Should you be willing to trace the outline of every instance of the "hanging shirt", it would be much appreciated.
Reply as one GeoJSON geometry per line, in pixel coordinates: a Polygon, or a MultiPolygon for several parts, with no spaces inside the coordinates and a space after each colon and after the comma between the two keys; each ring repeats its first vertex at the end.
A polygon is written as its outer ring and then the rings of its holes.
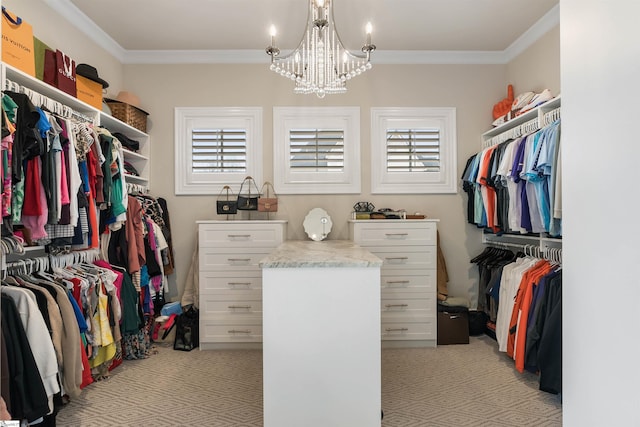
{"type": "Polygon", "coordinates": [[[45,229],[45,224],[47,223],[48,213],[47,203],[43,185],[40,179],[41,161],[40,157],[36,157],[28,161],[27,168],[27,174],[25,178],[25,199],[22,214],[22,221],[23,225],[31,230],[31,237],[33,241],[47,238],[48,235],[45,229]]]}
{"type": "Polygon", "coordinates": [[[57,362],[55,350],[44,319],[38,307],[35,295],[30,290],[14,286],[2,286],[2,294],[8,295],[14,302],[19,313],[21,321],[27,336],[41,379],[50,402],[50,410],[53,410],[53,404],[52,399],[54,394],[58,393],[60,389],[57,378],[59,372],[57,362]]]}

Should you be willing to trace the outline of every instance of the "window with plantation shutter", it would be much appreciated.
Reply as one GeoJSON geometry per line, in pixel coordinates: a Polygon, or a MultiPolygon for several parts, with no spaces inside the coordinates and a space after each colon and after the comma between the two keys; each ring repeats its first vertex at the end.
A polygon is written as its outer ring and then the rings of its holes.
{"type": "Polygon", "coordinates": [[[372,108],[372,141],[371,166],[372,194],[404,194],[453,193],[457,192],[456,177],[456,131],[455,108],[372,108]]]}
{"type": "Polygon", "coordinates": [[[192,149],[192,169],[193,173],[210,173],[239,172],[246,174],[247,161],[246,130],[242,129],[212,129],[193,129],[191,141],[192,149]]]}
{"type": "Polygon", "coordinates": [[[180,107],[175,109],[175,123],[176,127],[175,144],[176,159],[175,163],[176,181],[175,194],[218,194],[224,185],[229,185],[236,194],[244,177],[252,176],[260,181],[262,176],[262,109],[258,107],[229,108],[221,107],[180,107]]]}
{"type": "Polygon", "coordinates": [[[344,167],[344,131],[340,129],[291,129],[289,134],[290,166],[292,170],[311,171],[319,172],[324,171],[342,171],[344,167]]]}
{"type": "Polygon", "coordinates": [[[429,129],[387,129],[386,142],[386,167],[388,172],[440,172],[440,150],[439,129],[435,128],[429,129]]]}
{"type": "Polygon", "coordinates": [[[360,150],[359,107],[274,107],[274,183],[276,190],[281,194],[343,194],[360,192],[360,150]]]}

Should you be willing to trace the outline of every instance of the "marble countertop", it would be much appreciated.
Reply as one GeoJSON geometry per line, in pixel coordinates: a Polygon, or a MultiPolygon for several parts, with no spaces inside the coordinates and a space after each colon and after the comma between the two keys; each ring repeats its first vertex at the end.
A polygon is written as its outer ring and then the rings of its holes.
{"type": "Polygon", "coordinates": [[[380,267],[383,261],[365,249],[348,240],[325,240],[323,241],[286,241],[259,262],[260,267],[265,268],[322,268],[345,267],[380,267]]]}

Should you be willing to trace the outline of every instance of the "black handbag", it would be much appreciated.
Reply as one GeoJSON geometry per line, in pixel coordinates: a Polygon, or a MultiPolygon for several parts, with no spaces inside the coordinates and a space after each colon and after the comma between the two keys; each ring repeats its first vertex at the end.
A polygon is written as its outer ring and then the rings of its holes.
{"type": "Polygon", "coordinates": [[[176,317],[176,333],[173,346],[174,350],[189,351],[199,346],[199,311],[195,307],[191,306],[176,317]]]}
{"type": "Polygon", "coordinates": [[[259,190],[254,180],[251,176],[247,176],[243,181],[240,187],[239,193],[237,199],[237,209],[240,210],[254,211],[258,210],[258,206],[259,190]],[[246,183],[247,184],[246,193],[243,193],[243,189],[246,183]],[[252,185],[255,189],[256,192],[252,193],[252,185]]]}
{"type": "Polygon", "coordinates": [[[216,203],[217,214],[221,215],[228,214],[226,215],[233,214],[237,214],[237,200],[232,200],[229,195],[233,195],[231,188],[229,186],[225,185],[219,194],[219,198],[216,203]],[[224,200],[219,199],[226,190],[226,195],[224,200]]]}

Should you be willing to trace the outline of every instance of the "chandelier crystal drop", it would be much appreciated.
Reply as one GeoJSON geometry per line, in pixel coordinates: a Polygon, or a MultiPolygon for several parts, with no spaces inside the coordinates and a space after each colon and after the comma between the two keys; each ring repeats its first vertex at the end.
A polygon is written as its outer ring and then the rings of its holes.
{"type": "Polygon", "coordinates": [[[275,27],[271,26],[271,44],[266,48],[266,52],[271,58],[271,70],[295,82],[294,93],[306,94],[315,93],[320,99],[328,94],[345,93],[347,81],[371,68],[370,55],[377,47],[371,43],[371,23],[366,24],[366,41],[361,49],[362,53],[352,53],[345,48],[335,28],[333,12],[333,0],[309,0],[309,7],[307,24],[304,35],[297,48],[286,54],[280,55],[280,49],[275,46],[275,27]]]}

